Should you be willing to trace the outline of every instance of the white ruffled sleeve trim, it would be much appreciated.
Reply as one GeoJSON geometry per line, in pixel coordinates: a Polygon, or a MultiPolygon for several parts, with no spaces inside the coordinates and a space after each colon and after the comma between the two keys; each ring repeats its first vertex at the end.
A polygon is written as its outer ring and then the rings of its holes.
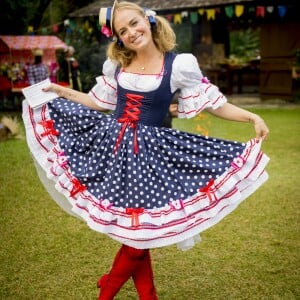
{"type": "Polygon", "coordinates": [[[107,59],[103,65],[103,75],[96,78],[97,84],[89,91],[89,95],[94,102],[100,107],[106,109],[115,110],[117,99],[117,83],[115,77],[115,73],[117,66],[117,64],[111,60],[107,59]]]}
{"type": "Polygon", "coordinates": [[[210,108],[216,109],[226,103],[227,101],[226,97],[219,91],[218,87],[210,83],[208,79],[203,76],[198,64],[198,62],[195,56],[191,54],[178,54],[173,63],[173,67],[171,79],[171,88],[173,92],[179,88],[178,107],[178,118],[190,118],[195,116],[205,109],[210,108]]]}

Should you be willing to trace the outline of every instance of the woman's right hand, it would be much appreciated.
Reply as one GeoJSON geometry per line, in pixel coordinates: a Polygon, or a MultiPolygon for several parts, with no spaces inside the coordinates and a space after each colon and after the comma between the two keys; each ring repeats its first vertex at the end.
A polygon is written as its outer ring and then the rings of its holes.
{"type": "Polygon", "coordinates": [[[54,92],[60,97],[64,96],[63,95],[64,87],[54,83],[51,83],[48,87],[44,88],[43,89],[44,92],[48,92],[49,91],[54,92]]]}

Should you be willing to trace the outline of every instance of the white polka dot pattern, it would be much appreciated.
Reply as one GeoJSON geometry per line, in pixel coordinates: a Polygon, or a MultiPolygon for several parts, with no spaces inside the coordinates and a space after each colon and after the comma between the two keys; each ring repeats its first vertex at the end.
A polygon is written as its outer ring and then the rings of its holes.
{"type": "Polygon", "coordinates": [[[196,193],[198,189],[206,185],[210,179],[217,178],[227,170],[233,158],[241,154],[246,144],[244,144],[191,134],[170,129],[147,126],[139,123],[138,128],[138,154],[134,154],[133,147],[133,129],[127,128],[121,144],[115,156],[114,148],[121,126],[112,116],[86,109],[68,101],[57,101],[52,107],[52,116],[60,133],[59,144],[67,156],[71,168],[72,174],[88,187],[89,192],[99,199],[107,199],[118,207],[143,207],[149,209],[162,207],[177,199],[185,199],[196,193]]]}

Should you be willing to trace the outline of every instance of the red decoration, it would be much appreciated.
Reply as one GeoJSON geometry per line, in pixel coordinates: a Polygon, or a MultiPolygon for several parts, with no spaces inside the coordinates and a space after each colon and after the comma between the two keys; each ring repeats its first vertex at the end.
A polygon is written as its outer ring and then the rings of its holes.
{"type": "Polygon", "coordinates": [[[126,208],[126,214],[128,214],[132,216],[132,225],[133,227],[138,226],[140,225],[139,220],[139,214],[144,212],[144,208],[126,208]]]}

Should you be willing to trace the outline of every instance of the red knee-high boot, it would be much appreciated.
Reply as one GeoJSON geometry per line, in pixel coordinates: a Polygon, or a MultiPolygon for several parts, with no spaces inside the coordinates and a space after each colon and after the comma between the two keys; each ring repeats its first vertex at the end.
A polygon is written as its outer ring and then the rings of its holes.
{"type": "Polygon", "coordinates": [[[150,250],[145,250],[147,251],[142,259],[135,269],[133,274],[132,277],[139,296],[139,300],[158,300],[158,298],[154,284],[153,276],[153,272],[151,263],[150,250]]]}
{"type": "Polygon", "coordinates": [[[98,284],[99,289],[100,287],[100,292],[98,300],[113,300],[115,296],[121,288],[127,281],[132,275],[137,266],[140,262],[142,257],[144,257],[146,250],[141,249],[137,249],[124,245],[123,244],[121,248],[116,255],[111,269],[109,273],[104,275],[99,279],[98,284]]]}

